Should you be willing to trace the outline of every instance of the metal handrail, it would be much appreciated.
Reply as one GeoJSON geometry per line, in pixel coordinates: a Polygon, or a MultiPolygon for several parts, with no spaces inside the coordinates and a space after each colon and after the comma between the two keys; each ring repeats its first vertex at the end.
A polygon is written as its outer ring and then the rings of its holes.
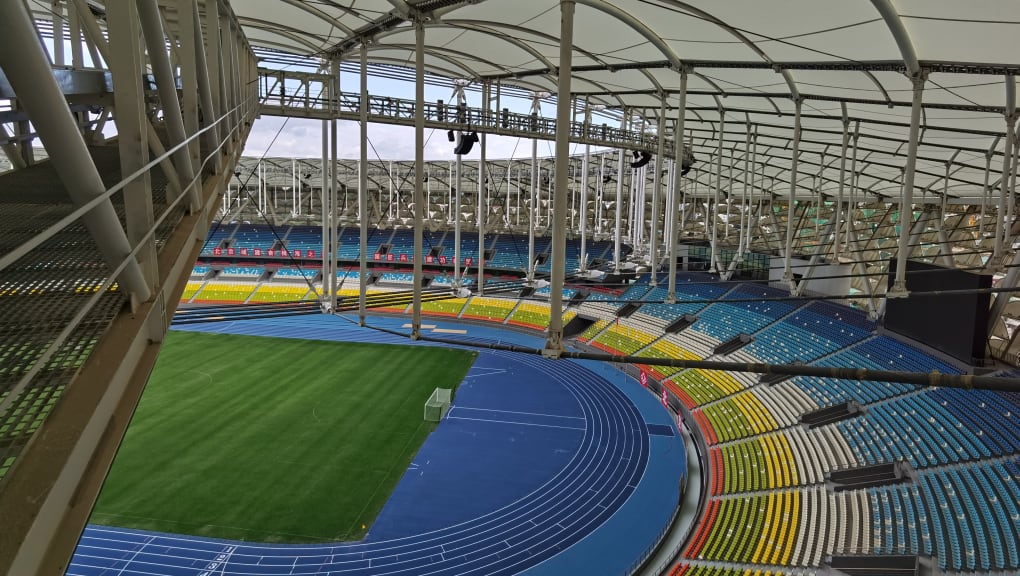
{"type": "MultiPolygon", "coordinates": [[[[16,261],[30,252],[55,235],[103,202],[107,200],[140,176],[148,172],[161,162],[169,158],[176,152],[187,146],[194,140],[215,127],[226,118],[245,104],[243,102],[224,114],[214,122],[197,132],[189,138],[168,150],[113,186],[47,228],[0,258],[0,271],[5,269],[16,261]]],[[[181,190],[181,197],[184,197],[195,181],[181,190]]],[[[170,205],[176,205],[179,199],[170,205]]],[[[222,147],[223,141],[217,149],[222,147]]]]}
{"type": "MultiPolygon", "coordinates": [[[[166,208],[154,221],[152,225],[120,263],[106,278],[39,357],[33,365],[0,401],[0,417],[4,416],[27,386],[49,361],[70,335],[82,322],[128,264],[134,260],[139,252],[182,200],[187,197],[186,192],[201,181],[205,167],[217,156],[226,144],[243,125],[239,122],[202,161],[203,170],[199,170],[177,198],[168,204],[166,208]]],[[[123,188],[129,183],[146,173],[171,154],[187,145],[244,105],[244,101],[205,128],[199,131],[164,154],[125,178],[102,194],[73,212],[6,255],[0,265],[1,270],[51,237],[123,188]],[[19,253],[11,262],[7,262],[8,256],[19,253]]]]}

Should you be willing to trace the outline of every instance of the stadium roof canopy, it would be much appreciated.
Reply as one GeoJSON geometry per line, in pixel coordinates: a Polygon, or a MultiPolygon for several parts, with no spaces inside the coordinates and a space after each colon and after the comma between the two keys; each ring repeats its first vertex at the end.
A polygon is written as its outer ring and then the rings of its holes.
{"type": "MultiPolygon", "coordinates": [[[[685,133],[701,163],[717,152],[720,117],[724,120],[723,157],[743,157],[749,132],[757,135],[757,158],[766,176],[752,188],[787,196],[796,100],[802,101],[802,136],[797,194],[837,194],[843,132],[859,133],[856,171],[862,200],[900,197],[915,78],[924,78],[915,193],[930,200],[941,195],[948,175],[949,202],[980,203],[986,196],[986,164],[990,164],[989,190],[995,190],[1003,170],[1008,88],[1020,67],[1020,12],[1014,0],[963,2],[956,0],[789,0],[775,1],[575,0],[572,94],[594,105],[630,110],[653,129],[665,96],[669,131],[679,102],[681,68],[689,71],[685,133]]],[[[474,0],[243,0],[232,5],[253,46],[317,59],[334,58],[357,60],[361,43],[367,42],[371,63],[411,67],[414,61],[414,18],[425,22],[426,67],[431,74],[480,82],[490,80],[538,92],[556,92],[559,59],[560,3],[555,0],[478,1],[474,0]]]]}

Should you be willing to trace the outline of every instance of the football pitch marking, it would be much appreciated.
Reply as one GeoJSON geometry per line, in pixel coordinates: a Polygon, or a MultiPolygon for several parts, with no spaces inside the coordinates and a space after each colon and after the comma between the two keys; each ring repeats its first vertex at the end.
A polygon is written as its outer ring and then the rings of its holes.
{"type": "Polygon", "coordinates": [[[490,376],[507,373],[508,369],[494,368],[472,368],[464,378],[464,380],[485,376],[490,376]]]}
{"type": "Polygon", "coordinates": [[[509,421],[489,419],[464,417],[447,415],[447,419],[461,420],[468,421],[486,422],[519,425],[541,427],[564,429],[583,431],[587,428],[580,427],[556,425],[532,423],[509,421]]]}
{"type": "Polygon", "coordinates": [[[585,420],[584,417],[571,416],[552,414],[517,411],[483,408],[479,408],[463,406],[455,406],[449,411],[451,412],[455,409],[484,411],[511,414],[516,414],[555,418],[567,418],[572,419],[585,420]]]}

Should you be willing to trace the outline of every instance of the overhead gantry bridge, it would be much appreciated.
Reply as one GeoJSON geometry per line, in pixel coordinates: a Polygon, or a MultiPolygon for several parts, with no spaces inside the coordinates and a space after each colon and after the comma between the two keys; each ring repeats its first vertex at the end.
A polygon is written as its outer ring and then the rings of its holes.
{"type": "MultiPolygon", "coordinates": [[[[339,91],[339,82],[327,74],[259,68],[259,89],[262,114],[287,117],[327,120],[336,118],[359,122],[362,96],[359,92],[339,91]]],[[[502,84],[490,83],[483,86],[483,103],[489,103],[488,107],[471,107],[460,103],[426,102],[422,108],[425,128],[473,132],[540,140],[555,140],[557,132],[557,119],[541,116],[536,112],[526,114],[512,111],[503,105],[502,84]]],[[[591,114],[584,114],[585,102],[577,100],[573,106],[577,116],[586,116],[584,120],[571,119],[569,133],[571,142],[602,147],[659,153],[657,133],[625,128],[626,119],[621,117],[621,127],[592,122],[591,114]]],[[[368,94],[366,116],[369,122],[414,127],[416,104],[414,100],[368,94]]],[[[667,156],[674,157],[673,140],[665,140],[664,151],[667,156]]],[[[688,150],[683,163],[688,168],[695,162],[688,150]]]]}

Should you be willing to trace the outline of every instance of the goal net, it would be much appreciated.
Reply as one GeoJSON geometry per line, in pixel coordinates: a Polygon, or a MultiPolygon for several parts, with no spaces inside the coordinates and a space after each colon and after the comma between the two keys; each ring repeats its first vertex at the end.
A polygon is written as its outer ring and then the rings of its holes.
{"type": "Polygon", "coordinates": [[[446,414],[450,407],[452,394],[452,389],[436,388],[424,405],[424,420],[431,422],[439,422],[446,414]]]}

